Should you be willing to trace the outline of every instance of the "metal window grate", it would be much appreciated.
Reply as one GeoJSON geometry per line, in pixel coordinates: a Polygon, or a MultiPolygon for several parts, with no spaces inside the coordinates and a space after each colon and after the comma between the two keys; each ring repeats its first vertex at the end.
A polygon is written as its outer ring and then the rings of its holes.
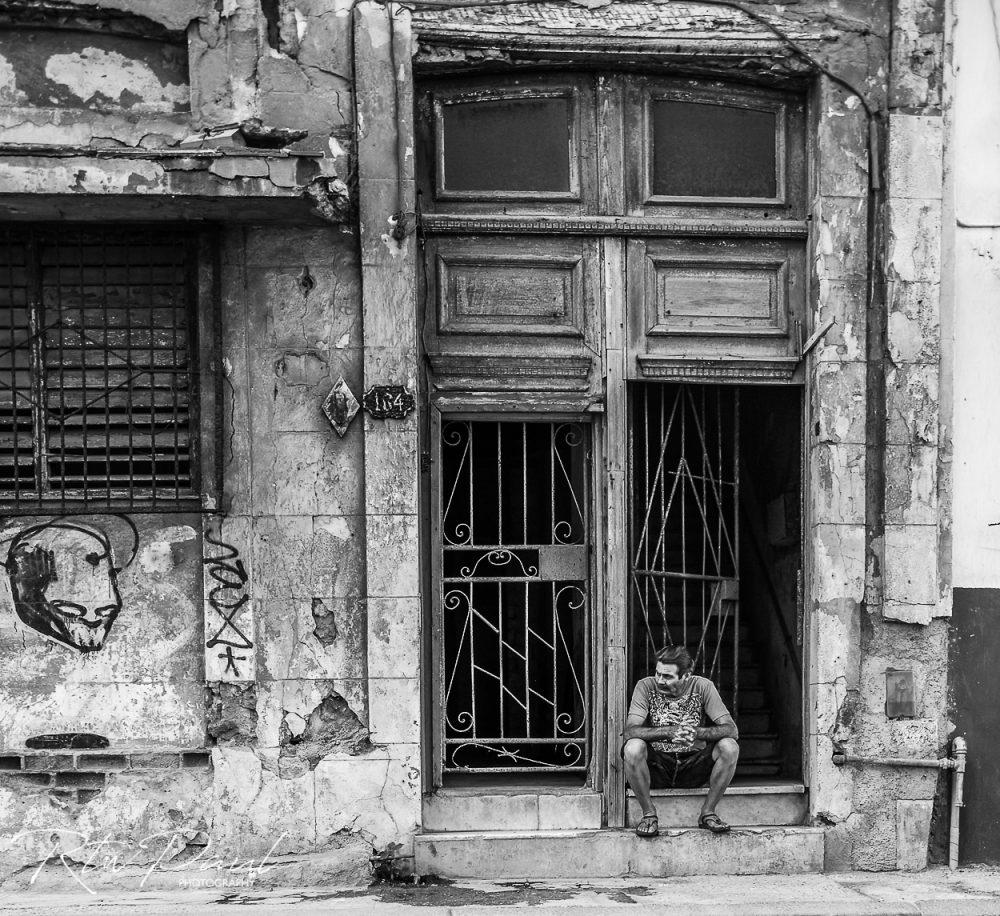
{"type": "Polygon", "coordinates": [[[121,229],[6,226],[0,256],[0,454],[0,498],[20,505],[68,501],[103,504],[172,501],[195,496],[194,457],[196,248],[190,233],[171,229],[136,227],[121,229]]]}
{"type": "Polygon", "coordinates": [[[589,497],[589,429],[578,423],[454,421],[446,422],[441,435],[442,488],[439,601],[441,654],[438,689],[442,704],[440,763],[443,772],[505,773],[550,771],[583,772],[588,767],[590,747],[589,497]]]}
{"type": "Polygon", "coordinates": [[[646,383],[630,387],[631,450],[630,575],[631,634],[630,683],[653,670],[655,652],[669,643],[686,645],[695,661],[695,672],[714,680],[735,715],[739,696],[740,652],[739,577],[739,389],[735,387],[646,383]]]}

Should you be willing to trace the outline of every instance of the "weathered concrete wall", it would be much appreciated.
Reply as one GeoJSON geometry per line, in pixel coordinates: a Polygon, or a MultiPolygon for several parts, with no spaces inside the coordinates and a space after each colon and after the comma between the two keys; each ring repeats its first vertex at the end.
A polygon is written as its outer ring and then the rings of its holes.
{"type": "Polygon", "coordinates": [[[887,34],[888,7],[872,20],[872,37],[880,46],[867,56],[841,52],[831,69],[864,89],[882,139],[878,185],[867,176],[866,121],[858,100],[827,84],[821,87],[815,106],[818,117],[816,243],[817,326],[831,317],[836,323],[817,350],[812,387],[811,502],[814,535],[811,604],[812,811],[815,822],[828,824],[827,868],[923,868],[926,858],[936,774],[834,766],[830,754],[839,743],[859,755],[934,757],[946,738],[945,692],[946,624],[935,617],[948,614],[947,564],[938,543],[947,540],[947,520],[942,531],[939,497],[939,318],[942,159],[941,84],[943,68],[943,22],[938,6],[896,3],[893,35],[887,34]],[[892,669],[912,670],[916,685],[916,717],[905,720],[887,719],[886,672],[892,669]],[[866,223],[876,231],[871,256],[866,223]]]}
{"type": "MultiPolygon", "coordinates": [[[[221,238],[222,349],[212,364],[222,374],[225,487],[197,533],[204,578],[198,583],[191,558],[172,568],[174,549],[152,551],[150,581],[126,580],[135,600],[155,605],[153,583],[181,589],[184,607],[201,605],[202,656],[188,658],[180,684],[206,686],[202,719],[184,719],[172,740],[183,745],[202,725],[214,768],[172,766],[108,775],[97,795],[58,796],[79,767],[52,763],[32,795],[11,775],[6,795],[4,868],[38,862],[46,851],[39,841],[14,834],[15,823],[64,829],[63,850],[91,831],[116,831],[125,846],[169,821],[188,846],[258,857],[270,853],[322,856],[325,873],[361,877],[370,851],[409,841],[420,814],[419,564],[416,417],[392,427],[356,419],[342,440],[331,431],[320,404],[341,375],[357,396],[370,382],[416,383],[415,238],[392,238],[401,150],[413,152],[409,135],[396,143],[393,76],[401,79],[399,110],[410,110],[406,14],[396,24],[395,75],[385,8],[339,0],[282,0],[263,9],[257,1],[158,3],[147,0],[115,0],[103,6],[143,14],[167,34],[113,37],[81,2],[81,28],[43,37],[41,54],[0,48],[0,144],[58,145],[71,151],[5,149],[0,156],[0,193],[41,202],[33,212],[68,218],[110,195],[138,208],[138,198],[191,200],[187,216],[219,215],[210,201],[227,197],[228,224],[221,238]],[[361,240],[332,225],[257,225],[275,214],[270,198],[312,202],[326,219],[343,220],[343,187],[354,128],[351,47],[366,62],[358,125],[361,240]],[[196,133],[256,117],[269,126],[309,130],[288,158],[260,153],[200,161],[177,146],[196,133]]],[[[938,421],[943,18],[934,3],[900,0],[889,35],[889,6],[858,1],[836,6],[814,3],[766,7],[784,27],[822,37],[814,44],[823,63],[864,95],[878,119],[886,185],[872,194],[866,115],[856,95],[822,76],[814,78],[813,327],[836,320],[809,362],[808,453],[808,773],[813,821],[829,826],[829,867],[921,867],[935,785],[928,775],[833,767],[834,742],[846,742],[854,752],[931,756],[944,740],[945,639],[948,604],[948,429],[938,421]],[[918,716],[890,722],[885,714],[885,673],[891,667],[915,672],[918,716]],[[889,280],[869,308],[868,208],[879,230],[874,251],[889,280]]],[[[106,648],[134,646],[123,609],[106,648]]],[[[47,660],[44,649],[33,664],[55,680],[74,673],[47,660]]],[[[807,69],[790,50],[780,73],[807,69]]],[[[119,670],[149,670],[130,654],[119,670]]],[[[405,210],[414,208],[408,179],[401,194],[405,210]]],[[[148,543],[174,543],[148,527],[148,543]]]]}
{"type": "Polygon", "coordinates": [[[204,738],[200,521],[197,516],[133,516],[132,524],[114,516],[8,519],[0,531],[6,569],[0,583],[0,749],[22,748],[26,738],[54,732],[88,731],[131,746],[201,746],[204,738]],[[18,614],[28,615],[30,575],[26,561],[40,550],[52,550],[53,581],[45,591],[44,619],[31,625],[18,614]],[[63,623],[70,619],[52,605],[57,600],[73,601],[106,618],[96,629],[63,623]],[[92,567],[84,557],[94,551],[109,555],[92,567]],[[17,609],[11,587],[22,595],[17,609]]]}
{"type": "Polygon", "coordinates": [[[1000,53],[995,39],[1000,22],[994,5],[985,0],[966,0],[954,6],[954,96],[949,143],[952,152],[951,217],[945,231],[953,234],[954,254],[949,267],[953,293],[954,387],[954,624],[951,635],[951,706],[958,734],[966,736],[970,748],[962,823],[961,861],[997,863],[1000,859],[1000,801],[995,790],[998,772],[993,746],[997,729],[996,673],[1000,652],[995,636],[1000,612],[1000,525],[1000,480],[1000,420],[995,402],[1000,370],[996,354],[1000,331],[1000,182],[995,166],[1000,152],[1000,102],[995,93],[982,93],[982,87],[1000,81],[1000,53]]]}
{"type": "Polygon", "coordinates": [[[52,645],[4,617],[0,631],[3,767],[2,801],[0,867],[4,876],[61,852],[78,861],[94,837],[109,836],[122,861],[136,866],[196,857],[316,854],[296,874],[363,880],[373,851],[412,834],[420,781],[415,740],[406,755],[373,742],[369,729],[365,548],[364,425],[359,416],[340,439],[322,412],[323,401],[341,375],[359,399],[364,387],[360,279],[356,236],[343,228],[351,126],[350,3],[318,0],[267,5],[268,17],[257,2],[161,4],[138,1],[104,5],[149,17],[136,36],[82,3],[78,29],[5,31],[0,52],[0,154],[0,200],[76,196],[48,216],[147,215],[135,199],[161,197],[164,216],[233,217],[220,236],[221,352],[201,341],[221,387],[223,493],[209,492],[205,517],[147,516],[138,521],[138,553],[117,576],[123,606],[103,648],[90,654],[52,645]],[[102,756],[23,754],[25,735],[79,729],[100,732],[113,742],[102,756]],[[232,148],[230,125],[251,118],[309,134],[287,152],[232,148]],[[142,757],[137,748],[154,744],[210,751],[142,757]],[[269,210],[269,198],[304,201],[300,209],[269,210]],[[228,211],[211,207],[219,197],[233,199],[228,211]],[[220,139],[227,159],[207,155],[220,139]],[[256,216],[285,223],[254,226],[256,216]],[[104,194],[125,201],[109,210],[104,194]]]}

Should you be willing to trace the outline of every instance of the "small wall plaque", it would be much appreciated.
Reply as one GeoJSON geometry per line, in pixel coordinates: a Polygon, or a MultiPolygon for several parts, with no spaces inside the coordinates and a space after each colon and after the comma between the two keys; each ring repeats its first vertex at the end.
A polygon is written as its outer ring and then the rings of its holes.
{"type": "Polygon", "coordinates": [[[369,388],[363,396],[363,406],[366,412],[374,419],[402,419],[410,412],[415,409],[415,398],[403,385],[376,385],[369,388]]]}
{"type": "Polygon", "coordinates": [[[888,718],[892,719],[916,717],[916,710],[914,680],[912,670],[906,670],[886,669],[886,713],[888,718]]]}
{"type": "Polygon", "coordinates": [[[323,403],[323,410],[334,429],[340,437],[344,436],[354,416],[359,408],[358,401],[341,375],[323,403]]]}

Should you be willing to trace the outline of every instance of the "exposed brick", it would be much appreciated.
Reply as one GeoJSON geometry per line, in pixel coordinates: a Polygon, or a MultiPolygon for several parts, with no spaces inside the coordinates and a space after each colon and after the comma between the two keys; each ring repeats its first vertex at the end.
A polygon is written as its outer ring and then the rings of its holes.
{"type": "Polygon", "coordinates": [[[77,769],[88,771],[98,771],[121,770],[127,768],[127,758],[123,755],[98,754],[80,753],[77,757],[77,769]]]}
{"type": "Polygon", "coordinates": [[[23,769],[29,771],[45,771],[70,770],[74,768],[73,756],[68,754],[33,754],[24,756],[23,769]]]}
{"type": "Polygon", "coordinates": [[[209,767],[211,764],[211,756],[210,752],[196,751],[184,752],[181,755],[181,762],[183,767],[209,767]]]}
{"type": "Polygon", "coordinates": [[[131,768],[175,768],[179,766],[180,760],[180,756],[176,753],[134,753],[129,756],[131,768]]]}
{"type": "Polygon", "coordinates": [[[101,789],[78,789],[76,793],[77,800],[79,804],[85,804],[101,793],[101,789]]]}
{"type": "Polygon", "coordinates": [[[19,771],[22,767],[22,758],[18,755],[0,755],[0,771],[19,771]]]}
{"type": "Polygon", "coordinates": [[[70,789],[50,789],[49,793],[50,797],[71,801],[76,801],[76,790],[70,789]]]}
{"type": "Polygon", "coordinates": [[[105,774],[97,772],[59,772],[55,774],[55,786],[60,787],[101,788],[105,785],[105,774]]]}
{"type": "Polygon", "coordinates": [[[52,778],[52,774],[45,772],[40,773],[13,773],[2,776],[3,784],[14,787],[25,785],[29,785],[48,786],[51,782],[52,778]]]}

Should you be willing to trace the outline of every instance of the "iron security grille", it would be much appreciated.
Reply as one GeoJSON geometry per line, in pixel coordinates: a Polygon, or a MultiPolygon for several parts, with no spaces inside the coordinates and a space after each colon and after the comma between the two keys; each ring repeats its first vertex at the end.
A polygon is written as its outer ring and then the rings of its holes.
{"type": "Polygon", "coordinates": [[[104,229],[6,226],[0,251],[0,499],[20,506],[81,501],[90,504],[172,501],[195,495],[193,430],[196,275],[196,248],[191,233],[155,228],[104,229]]]}
{"type": "Polygon", "coordinates": [[[632,386],[630,400],[631,445],[630,580],[631,630],[630,683],[653,672],[655,651],[669,644],[685,645],[695,661],[695,672],[713,679],[735,716],[738,705],[740,648],[738,503],[739,499],[739,391],[738,387],[645,383],[632,386]]]}
{"type": "Polygon", "coordinates": [[[439,765],[443,771],[505,772],[584,771],[589,761],[590,723],[589,519],[588,515],[589,429],[574,423],[451,421],[444,426],[441,439],[440,618],[439,692],[443,721],[439,765]]]}

